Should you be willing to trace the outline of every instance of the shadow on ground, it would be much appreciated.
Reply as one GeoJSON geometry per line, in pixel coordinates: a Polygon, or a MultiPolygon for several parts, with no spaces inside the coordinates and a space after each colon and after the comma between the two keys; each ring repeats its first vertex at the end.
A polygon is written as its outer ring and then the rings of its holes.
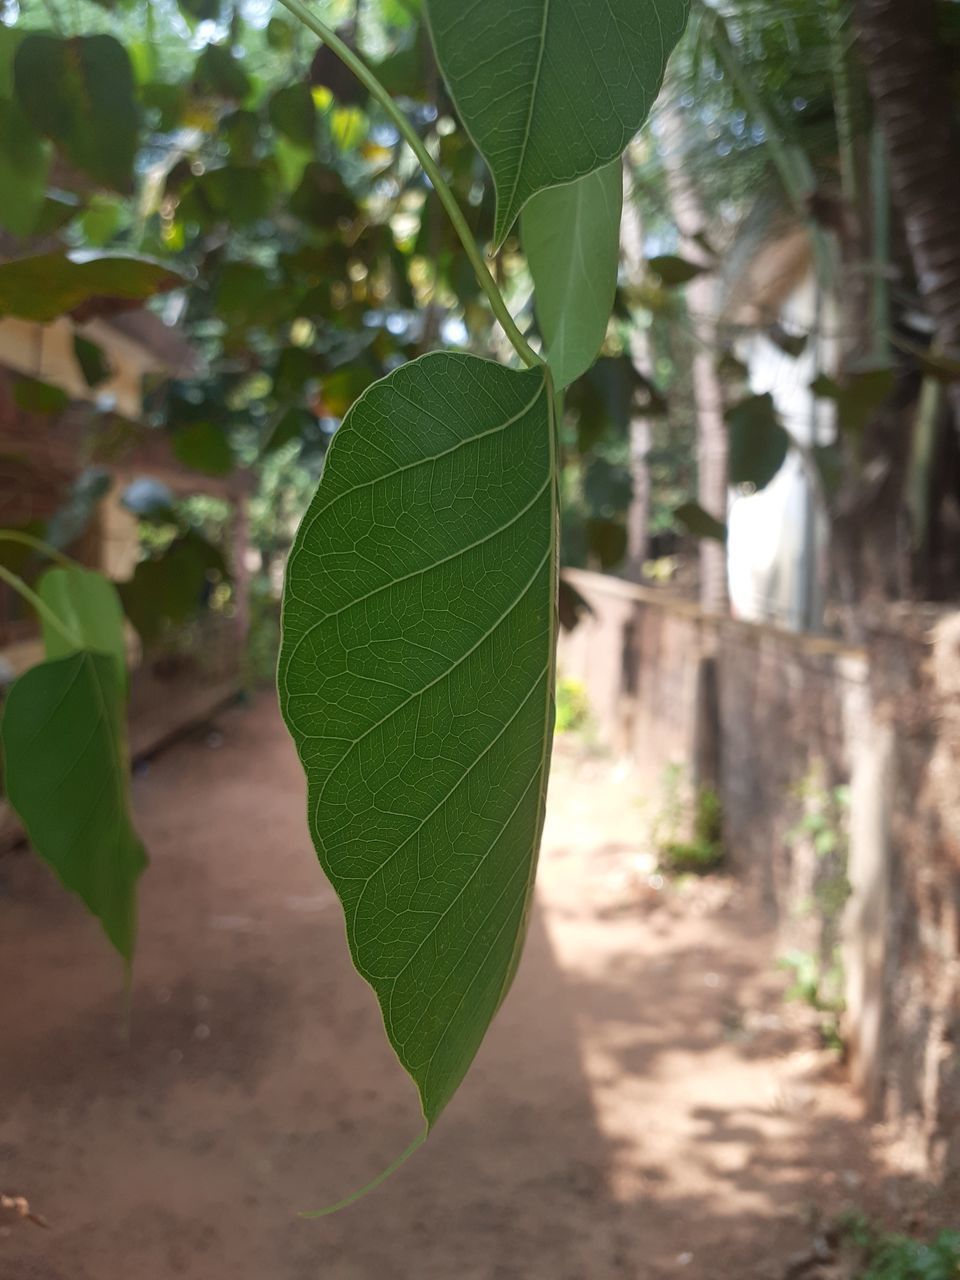
{"type": "Polygon", "coordinates": [[[50,1229],[21,1226],[0,1239],[0,1277],[9,1280],[578,1280],[781,1276],[790,1253],[809,1239],[811,1218],[850,1203],[884,1214],[921,1193],[905,1174],[879,1167],[853,1097],[801,1030],[785,1019],[767,932],[734,886],[709,903],[641,892],[629,877],[633,798],[558,760],[539,898],[522,972],[470,1076],[425,1149],[378,1193],[334,1218],[305,1222],[296,1211],[317,1208],[371,1178],[408,1144],[420,1125],[413,1091],[388,1051],[373,996],[349,967],[339,909],[306,841],[300,773],[272,703],[267,697],[167,752],[135,779],[135,804],[153,863],[144,884],[141,936],[128,1037],[123,1032],[121,976],[92,924],[30,855],[0,860],[0,964],[3,972],[0,1149],[0,1187],[27,1195],[50,1229]]]}

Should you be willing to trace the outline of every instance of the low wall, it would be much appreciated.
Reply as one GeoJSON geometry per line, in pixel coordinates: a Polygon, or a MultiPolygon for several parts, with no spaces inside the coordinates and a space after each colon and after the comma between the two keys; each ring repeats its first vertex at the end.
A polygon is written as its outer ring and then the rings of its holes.
{"type": "Polygon", "coordinates": [[[842,951],[846,1005],[845,1028],[853,1073],[871,1107],[902,1124],[934,1173],[960,1170],[960,614],[909,613],[872,631],[864,648],[703,615],[696,607],[662,593],[590,573],[570,571],[565,575],[590,607],[575,630],[561,637],[560,671],[585,685],[599,742],[632,761],[641,789],[654,806],[669,766],[680,766],[692,786],[714,786],[722,799],[725,841],[734,870],[753,886],[789,945],[820,951],[825,963],[835,944],[842,951]],[[844,796],[842,851],[816,832],[816,798],[844,796]]]}

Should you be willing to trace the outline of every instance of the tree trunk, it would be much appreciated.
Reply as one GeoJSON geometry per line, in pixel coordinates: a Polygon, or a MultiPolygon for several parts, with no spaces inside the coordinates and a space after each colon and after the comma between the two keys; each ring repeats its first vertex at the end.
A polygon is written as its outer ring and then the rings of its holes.
{"type": "MultiPolygon", "coordinates": [[[[919,285],[935,322],[937,347],[952,358],[960,357],[960,133],[956,127],[950,74],[939,45],[935,0],[854,0],[853,6],[859,41],[877,118],[887,148],[891,189],[902,216],[919,285]]],[[[960,384],[954,383],[950,391],[955,423],[960,430],[960,384]]]]}
{"type": "MultiPolygon", "coordinates": [[[[719,521],[726,523],[728,499],[728,441],[722,383],[717,370],[717,284],[711,273],[704,273],[687,286],[687,305],[696,348],[692,364],[692,381],[697,420],[698,498],[700,505],[719,521]]],[[[681,235],[681,253],[689,260],[709,266],[709,257],[698,239],[707,229],[707,217],[699,193],[685,169],[686,135],[683,108],[673,101],[663,112],[664,159],[674,220],[681,235]]],[[[712,538],[700,540],[700,603],[705,611],[721,614],[728,612],[726,547],[712,538]]]]}
{"type": "MultiPolygon", "coordinates": [[[[649,417],[634,410],[631,414],[629,429],[629,465],[632,489],[627,519],[627,554],[624,571],[628,580],[642,582],[644,565],[648,558],[651,491],[649,456],[652,445],[652,425],[649,417]]],[[[621,228],[621,251],[627,281],[632,284],[640,282],[644,268],[643,228],[641,211],[636,197],[629,159],[624,165],[624,207],[621,228]]],[[[649,329],[633,324],[630,333],[630,354],[634,366],[641,375],[651,380],[653,360],[649,329]]]]}

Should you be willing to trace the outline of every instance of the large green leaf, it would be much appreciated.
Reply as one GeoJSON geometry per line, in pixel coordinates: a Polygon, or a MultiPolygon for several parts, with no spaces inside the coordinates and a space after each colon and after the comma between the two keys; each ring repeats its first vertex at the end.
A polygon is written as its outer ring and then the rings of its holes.
{"type": "Polygon", "coordinates": [[[139,139],[139,117],[133,72],[126,49],[110,35],[79,36],[67,39],[43,33],[31,33],[24,38],[15,54],[14,69],[17,100],[35,129],[55,142],[76,166],[109,186],[127,192],[132,186],[133,163],[139,139]]]}
{"type": "Polygon", "coordinates": [[[166,265],[144,258],[79,251],[54,251],[0,263],[0,316],[10,315],[45,323],[68,313],[79,319],[110,313],[138,304],[152,295],[178,287],[184,283],[183,277],[166,265]]]}
{"type": "Polygon", "coordinates": [[[464,354],[437,353],[405,365],[368,389],[350,411],[333,441],[322,482],[297,535],[287,570],[279,677],[281,707],[309,780],[309,824],[321,863],[342,900],[353,962],[378,995],[390,1041],[419,1091],[426,1122],[432,1124],[461,1081],[515,973],[525,932],[541,831],[552,728],[556,590],[554,429],[550,384],[543,370],[518,372],[464,354]]]}
{"type": "Polygon", "coordinates": [[[114,657],[125,684],[126,653],[123,628],[124,618],[122,605],[115,585],[100,573],[77,566],[67,568],[57,567],[45,572],[37,586],[37,593],[62,623],[78,640],[79,644],[73,644],[42,615],[41,620],[46,656],[51,659],[62,657],[80,648],[114,657]]]}
{"type": "Polygon", "coordinates": [[[537,316],[547,348],[556,386],[566,387],[593,365],[604,339],[616,292],[623,185],[619,159],[577,181],[543,191],[529,201],[521,218],[522,242],[535,283],[537,316]]]}
{"type": "Polygon", "coordinates": [[[31,668],[13,684],[5,702],[2,727],[6,795],[25,825],[36,852],[49,863],[66,887],[79,895],[100,921],[110,941],[129,965],[132,959],[136,927],[136,883],[147,862],[144,848],[133,828],[130,813],[123,687],[113,657],[83,651],[31,668]]]}
{"type": "Polygon", "coordinates": [[[644,121],[658,93],[668,58],[684,28],[689,0],[485,0],[464,4],[462,0],[428,0],[427,9],[439,63],[461,119],[490,166],[497,191],[496,242],[502,242],[525,203],[540,190],[584,176],[617,158],[644,121]]]}

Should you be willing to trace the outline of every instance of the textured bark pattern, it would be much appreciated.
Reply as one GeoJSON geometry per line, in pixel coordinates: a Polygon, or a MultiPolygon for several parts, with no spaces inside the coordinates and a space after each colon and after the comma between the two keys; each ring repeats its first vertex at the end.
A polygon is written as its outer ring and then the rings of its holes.
{"type": "MultiPolygon", "coordinates": [[[[649,416],[635,412],[631,416],[629,435],[629,463],[631,479],[631,502],[627,517],[627,556],[624,568],[625,576],[635,582],[642,582],[644,565],[648,557],[651,490],[649,455],[652,445],[652,426],[649,416]]],[[[621,254],[627,281],[638,284],[644,275],[643,223],[628,162],[624,167],[624,202],[621,226],[621,254]]],[[[637,371],[648,378],[653,375],[653,361],[649,329],[633,324],[630,334],[630,355],[637,371]]]]}
{"type": "MultiPolygon", "coordinates": [[[[692,369],[693,390],[697,416],[698,499],[704,510],[725,524],[728,501],[728,444],[723,388],[716,366],[717,338],[717,282],[710,273],[695,278],[687,288],[687,304],[696,345],[692,369]]],[[[682,107],[673,100],[665,108],[661,116],[665,146],[664,161],[667,173],[672,214],[683,239],[679,250],[686,259],[706,264],[710,261],[697,237],[707,230],[707,218],[702,199],[686,168],[686,124],[682,107]]],[[[728,610],[726,547],[713,539],[700,540],[700,604],[709,613],[725,614],[728,610]]]]}
{"type": "Polygon", "coordinates": [[[920,286],[936,324],[938,344],[945,352],[960,353],[960,135],[956,128],[949,75],[938,40],[934,0],[854,0],[855,21],[877,115],[888,151],[892,192],[902,215],[920,286]]]}

